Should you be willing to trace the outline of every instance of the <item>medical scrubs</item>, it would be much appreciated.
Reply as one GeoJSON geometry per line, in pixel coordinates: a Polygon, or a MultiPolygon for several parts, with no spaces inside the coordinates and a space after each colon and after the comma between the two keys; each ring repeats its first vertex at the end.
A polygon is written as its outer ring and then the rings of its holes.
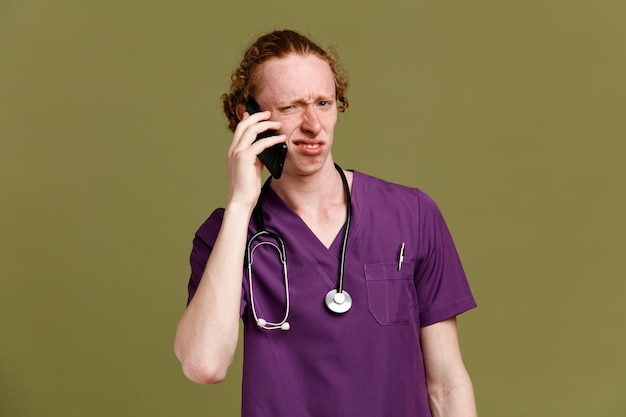
{"type": "MultiPolygon", "coordinates": [[[[289,330],[265,330],[256,326],[251,310],[247,271],[243,266],[242,317],[244,325],[244,354],[242,398],[242,416],[267,417],[353,417],[430,416],[420,344],[420,328],[452,317],[476,306],[450,233],[434,201],[420,190],[390,183],[355,171],[352,186],[352,222],[349,233],[345,263],[344,289],[352,295],[353,306],[346,314],[332,315],[324,305],[325,294],[337,285],[343,229],[327,249],[299,217],[270,188],[263,199],[263,213],[266,229],[280,234],[285,242],[290,299],[289,330]],[[403,263],[398,262],[402,243],[405,249],[403,263]]],[[[262,245],[254,251],[253,262],[254,301],[258,316],[278,323],[285,314],[285,295],[282,269],[276,249],[270,245],[262,245]]],[[[191,256],[192,274],[189,284],[189,300],[193,297],[220,226],[224,212],[220,208],[197,231],[191,256]]],[[[249,230],[250,236],[258,230],[253,218],[249,230]]]]}

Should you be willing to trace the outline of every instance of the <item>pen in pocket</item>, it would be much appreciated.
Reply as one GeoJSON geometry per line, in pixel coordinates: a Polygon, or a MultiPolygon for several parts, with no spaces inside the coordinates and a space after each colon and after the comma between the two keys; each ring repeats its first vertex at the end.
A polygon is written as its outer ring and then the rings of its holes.
{"type": "Polygon", "coordinates": [[[401,245],[399,253],[398,264],[398,271],[400,271],[404,259],[405,243],[406,242],[402,242],[401,245]]]}

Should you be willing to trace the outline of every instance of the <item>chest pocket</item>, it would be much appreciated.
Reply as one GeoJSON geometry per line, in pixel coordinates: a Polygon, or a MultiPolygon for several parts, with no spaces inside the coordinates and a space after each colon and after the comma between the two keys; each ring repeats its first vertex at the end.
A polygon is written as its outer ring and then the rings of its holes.
{"type": "Polygon", "coordinates": [[[400,271],[398,271],[398,263],[364,264],[364,270],[367,286],[369,311],[380,325],[399,325],[412,323],[415,313],[413,275],[412,277],[413,265],[409,262],[403,263],[400,271]]]}

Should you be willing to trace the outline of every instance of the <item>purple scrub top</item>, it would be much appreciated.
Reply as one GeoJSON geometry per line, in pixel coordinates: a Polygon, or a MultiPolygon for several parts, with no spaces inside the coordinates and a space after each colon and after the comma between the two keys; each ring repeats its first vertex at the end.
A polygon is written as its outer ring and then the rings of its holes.
{"type": "MultiPolygon", "coordinates": [[[[263,202],[263,213],[266,229],[280,234],[285,242],[290,295],[289,331],[264,330],[256,326],[250,307],[247,272],[243,272],[242,317],[244,325],[244,356],[242,398],[242,416],[292,417],[325,416],[347,417],[430,416],[420,341],[420,328],[455,316],[476,306],[453,241],[440,211],[432,199],[418,189],[390,183],[355,171],[352,186],[352,220],[346,252],[344,287],[352,296],[353,306],[346,314],[332,315],[323,304],[326,293],[337,286],[343,230],[339,232],[330,248],[326,248],[300,218],[269,188],[263,202]],[[404,261],[399,265],[399,253],[404,242],[404,261]]],[[[254,299],[258,316],[278,323],[285,314],[285,294],[282,270],[277,251],[267,244],[255,250],[253,269],[254,299]]],[[[224,211],[218,208],[197,231],[191,256],[192,275],[189,284],[189,300],[193,297],[221,223],[224,211]]],[[[252,220],[249,229],[250,236],[258,230],[252,220]]]]}

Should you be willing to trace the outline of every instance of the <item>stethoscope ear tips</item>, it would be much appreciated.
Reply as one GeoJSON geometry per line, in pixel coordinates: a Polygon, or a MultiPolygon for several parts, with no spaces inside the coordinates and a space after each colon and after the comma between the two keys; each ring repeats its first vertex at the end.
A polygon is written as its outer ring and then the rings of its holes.
{"type": "Polygon", "coordinates": [[[290,325],[287,321],[280,323],[272,323],[268,324],[266,320],[262,318],[258,318],[256,321],[257,326],[260,328],[267,330],[276,329],[280,328],[281,330],[286,331],[290,329],[290,325]]]}

